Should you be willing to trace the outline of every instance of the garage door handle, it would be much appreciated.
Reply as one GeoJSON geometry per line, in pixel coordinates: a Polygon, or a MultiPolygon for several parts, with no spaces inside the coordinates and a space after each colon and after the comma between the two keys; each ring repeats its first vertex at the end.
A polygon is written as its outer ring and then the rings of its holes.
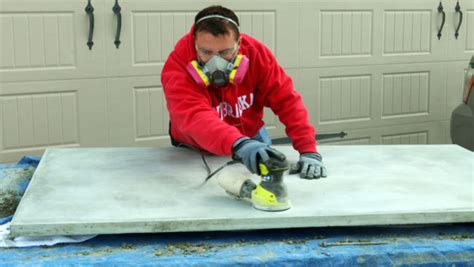
{"type": "Polygon", "coordinates": [[[442,13],[442,22],[437,35],[439,41],[442,35],[442,31],[443,27],[444,27],[446,14],[445,15],[444,9],[441,2],[440,1],[438,8],[438,13],[442,13]]]}
{"type": "Polygon", "coordinates": [[[88,3],[85,9],[85,12],[88,14],[89,18],[89,24],[90,22],[89,29],[89,33],[88,38],[87,45],[89,48],[90,51],[94,43],[93,42],[94,21],[94,15],[93,13],[94,9],[92,5],[90,0],[88,0],[88,3]]]}
{"type": "Polygon", "coordinates": [[[118,49],[120,44],[121,44],[120,38],[122,21],[121,10],[121,8],[118,3],[118,0],[116,0],[112,10],[115,14],[117,18],[117,26],[115,39],[114,43],[117,49],[118,49]]]}
{"type": "Polygon", "coordinates": [[[455,32],[455,38],[457,39],[459,35],[459,30],[462,23],[463,18],[463,14],[461,10],[461,8],[459,4],[459,0],[456,5],[455,10],[457,13],[461,13],[460,14],[458,25],[455,32]]]}

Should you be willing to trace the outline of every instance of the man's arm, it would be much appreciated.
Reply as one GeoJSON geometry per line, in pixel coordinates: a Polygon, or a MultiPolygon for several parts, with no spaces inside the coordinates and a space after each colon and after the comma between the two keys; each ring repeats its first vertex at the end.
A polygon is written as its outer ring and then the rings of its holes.
{"type": "Polygon", "coordinates": [[[274,56],[268,48],[262,46],[258,54],[257,64],[261,75],[258,86],[265,94],[265,105],[271,108],[273,112],[277,115],[280,121],[286,126],[285,131],[292,141],[294,148],[301,153],[310,152],[316,152],[315,130],[313,126],[309,123],[309,119],[307,110],[303,103],[301,96],[294,88],[292,80],[278,64],[274,56]]]}
{"type": "Polygon", "coordinates": [[[294,148],[301,154],[296,169],[300,174],[301,178],[311,179],[323,177],[327,177],[327,172],[322,162],[322,156],[316,151],[315,128],[310,124],[307,110],[303,103],[301,96],[294,88],[293,83],[291,79],[278,64],[274,56],[267,48],[263,46],[260,59],[261,65],[260,67],[262,76],[260,80],[259,88],[262,88],[265,93],[265,105],[270,107],[280,120],[286,127],[285,131],[292,141],[294,148]]]}

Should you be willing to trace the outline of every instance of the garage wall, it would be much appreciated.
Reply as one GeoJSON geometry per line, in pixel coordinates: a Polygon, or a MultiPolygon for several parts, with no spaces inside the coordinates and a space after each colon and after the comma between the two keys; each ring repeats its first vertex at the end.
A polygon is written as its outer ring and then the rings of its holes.
{"type": "MultiPolygon", "coordinates": [[[[438,11],[439,1],[429,0],[391,2],[382,0],[340,1],[274,1],[270,0],[244,1],[170,1],[132,0],[120,1],[122,20],[119,48],[114,44],[118,17],[112,12],[115,0],[91,0],[94,11],[93,45],[90,50],[87,43],[91,26],[89,17],[84,10],[88,2],[84,0],[0,0],[0,162],[15,161],[24,154],[41,155],[46,147],[97,146],[168,146],[168,116],[160,80],[160,72],[176,41],[189,30],[196,12],[211,4],[221,4],[235,10],[241,21],[241,30],[263,41],[275,54],[279,62],[294,79],[296,89],[303,95],[312,122],[320,134],[342,130],[350,134],[343,140],[329,140],[325,142],[341,144],[428,144],[449,142],[449,120],[451,111],[460,103],[464,71],[474,50],[474,0],[459,1],[464,17],[457,40],[454,36],[459,16],[454,10],[455,1],[441,1],[447,16],[440,40],[437,36],[442,17],[438,11]]],[[[266,112],[265,119],[273,137],[284,136],[284,128],[271,112],[266,112]]]]}

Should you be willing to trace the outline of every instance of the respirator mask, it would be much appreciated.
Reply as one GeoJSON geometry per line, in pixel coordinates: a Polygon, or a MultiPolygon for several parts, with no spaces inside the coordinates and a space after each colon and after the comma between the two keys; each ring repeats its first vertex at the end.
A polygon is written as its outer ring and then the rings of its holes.
{"type": "Polygon", "coordinates": [[[217,54],[214,55],[204,64],[194,60],[188,64],[187,69],[195,81],[202,86],[206,87],[211,84],[217,87],[224,87],[227,83],[240,84],[244,77],[248,69],[249,61],[247,57],[243,55],[237,55],[233,57],[231,61],[228,61],[217,54]]]}

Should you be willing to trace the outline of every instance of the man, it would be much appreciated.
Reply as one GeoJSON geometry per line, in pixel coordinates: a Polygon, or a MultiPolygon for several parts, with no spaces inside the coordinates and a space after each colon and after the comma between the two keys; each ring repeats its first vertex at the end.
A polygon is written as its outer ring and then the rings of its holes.
{"type": "Polygon", "coordinates": [[[239,21],[234,12],[221,6],[212,6],[202,10],[196,15],[194,24],[189,33],[179,40],[166,62],[162,72],[162,82],[170,117],[170,135],[173,145],[183,144],[220,155],[231,156],[240,159],[252,173],[258,173],[257,167],[258,159],[266,160],[274,149],[270,147],[271,142],[262,119],[265,106],[270,107],[286,127],[286,132],[291,139],[294,147],[300,154],[299,162],[301,178],[313,179],[326,176],[326,171],[316,147],[314,127],[310,125],[307,111],[303,104],[300,94],[294,90],[292,80],[277,63],[275,57],[267,47],[256,39],[239,32],[239,21]]]}

